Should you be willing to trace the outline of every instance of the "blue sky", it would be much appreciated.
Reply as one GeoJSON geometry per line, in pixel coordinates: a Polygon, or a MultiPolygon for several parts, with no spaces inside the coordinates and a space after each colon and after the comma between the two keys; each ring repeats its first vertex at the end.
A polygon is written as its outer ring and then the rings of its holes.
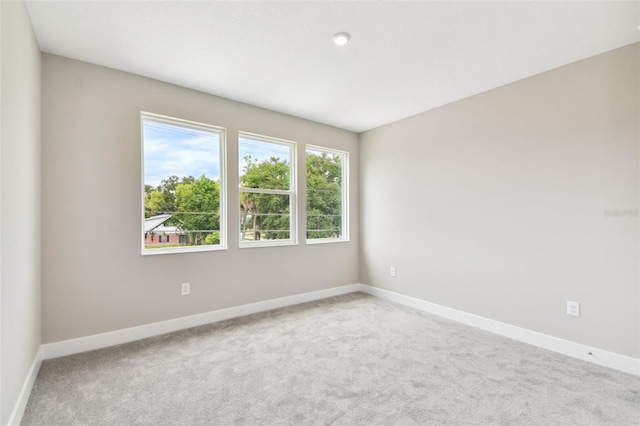
{"type": "MultiPolygon", "coordinates": [[[[144,133],[144,175],[145,185],[158,186],[162,180],[174,175],[180,177],[191,176],[198,178],[203,174],[210,179],[218,180],[220,175],[219,158],[219,151],[220,138],[217,133],[183,127],[175,126],[151,120],[145,120],[143,129],[144,133]]],[[[289,153],[290,147],[282,144],[257,141],[244,137],[240,137],[238,146],[239,172],[242,173],[245,165],[244,156],[251,155],[254,160],[263,161],[271,157],[277,157],[289,160],[289,153]]]]}
{"type": "Polygon", "coordinates": [[[220,175],[219,164],[219,149],[220,139],[218,134],[194,129],[173,126],[153,121],[147,120],[144,123],[144,177],[146,185],[158,186],[162,180],[174,174],[180,178],[188,176],[200,177],[203,173],[209,179],[218,180],[220,175]]]}
{"type": "Polygon", "coordinates": [[[257,141],[244,137],[240,137],[239,140],[238,154],[239,162],[239,173],[242,174],[246,163],[244,159],[245,156],[250,155],[254,160],[263,161],[273,157],[284,159],[289,163],[289,156],[290,148],[289,146],[276,143],[271,143],[263,141],[257,141]]]}

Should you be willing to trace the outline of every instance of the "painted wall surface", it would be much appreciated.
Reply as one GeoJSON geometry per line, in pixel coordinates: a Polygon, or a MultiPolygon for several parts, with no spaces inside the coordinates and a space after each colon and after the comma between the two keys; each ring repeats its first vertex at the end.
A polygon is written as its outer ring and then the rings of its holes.
{"type": "Polygon", "coordinates": [[[357,134],[114,70],[46,54],[43,58],[43,307],[43,342],[47,343],[96,334],[264,300],[355,283],[359,281],[358,188],[358,138],[357,134]],[[163,255],[141,256],[141,165],[140,110],[225,127],[228,141],[228,208],[229,250],[223,251],[163,255]],[[299,246],[238,249],[239,209],[237,147],[238,130],[296,141],[298,145],[299,224],[305,224],[303,183],[305,143],[349,151],[351,173],[351,241],[332,244],[305,245],[303,226],[299,226],[299,246]],[[191,282],[191,296],[180,297],[181,282],[191,282]],[[98,242],[91,235],[101,235],[109,229],[109,237],[98,242]]]}
{"type": "Polygon", "coordinates": [[[361,280],[368,284],[510,324],[633,357],[640,357],[639,252],[639,71],[640,45],[634,44],[524,80],[361,134],[361,280]],[[566,313],[566,300],[581,302],[581,318],[569,317],[566,313]],[[390,277],[389,267],[397,267],[397,278],[390,277]]]}
{"type": "Polygon", "coordinates": [[[41,162],[40,123],[41,55],[23,2],[4,2],[0,3],[1,13],[1,151],[0,171],[1,193],[0,221],[1,247],[0,287],[1,295],[0,333],[2,343],[0,355],[1,395],[0,424],[6,424],[41,344],[40,285],[41,162]]]}

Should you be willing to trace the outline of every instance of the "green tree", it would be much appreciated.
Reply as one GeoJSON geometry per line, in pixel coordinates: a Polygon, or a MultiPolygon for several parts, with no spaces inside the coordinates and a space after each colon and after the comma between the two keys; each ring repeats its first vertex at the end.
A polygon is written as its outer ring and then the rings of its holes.
{"type": "MultiPolygon", "coordinates": [[[[208,243],[206,237],[219,229],[220,203],[220,187],[219,182],[209,179],[203,174],[199,179],[183,179],[183,183],[180,183],[175,186],[176,208],[176,212],[173,218],[178,222],[180,227],[189,233],[191,244],[198,245],[208,243]]],[[[214,241],[213,237],[208,241],[214,241]]],[[[219,243],[219,233],[217,238],[219,243]]]]}
{"type": "MultiPolygon", "coordinates": [[[[156,187],[149,185],[145,185],[145,217],[150,217],[162,214],[173,214],[177,211],[176,200],[176,189],[179,184],[191,184],[195,182],[195,178],[191,176],[182,177],[182,179],[174,175],[160,181],[162,182],[156,187]]],[[[167,225],[172,225],[177,226],[181,224],[175,216],[166,222],[167,225]]]]}
{"type": "MultiPolygon", "coordinates": [[[[247,236],[247,228],[252,227],[254,241],[261,238],[270,239],[286,239],[290,237],[290,219],[289,196],[282,194],[263,194],[247,192],[241,192],[240,196],[241,212],[241,239],[245,240],[247,236]]],[[[286,160],[276,157],[261,161],[257,161],[250,156],[243,157],[246,161],[240,181],[240,185],[244,188],[251,188],[285,190],[290,189],[290,167],[286,160]]]]}
{"type": "Polygon", "coordinates": [[[215,245],[220,244],[220,236],[219,232],[213,232],[209,234],[208,234],[205,239],[205,243],[208,245],[215,245]]]}
{"type": "Polygon", "coordinates": [[[307,153],[306,166],[307,192],[307,238],[311,239],[340,237],[342,229],[342,165],[341,158],[336,155],[307,153]]]}
{"type": "Polygon", "coordinates": [[[168,205],[161,191],[156,190],[152,190],[145,194],[145,217],[149,217],[157,215],[172,210],[172,206],[168,205]]]}
{"type": "Polygon", "coordinates": [[[169,226],[175,226],[188,232],[190,245],[211,244],[219,244],[220,240],[219,231],[220,203],[220,182],[209,179],[203,174],[198,180],[192,176],[180,177],[174,175],[165,179],[156,187],[145,185],[145,218],[162,214],[172,214],[171,218],[164,223],[169,226]]]}

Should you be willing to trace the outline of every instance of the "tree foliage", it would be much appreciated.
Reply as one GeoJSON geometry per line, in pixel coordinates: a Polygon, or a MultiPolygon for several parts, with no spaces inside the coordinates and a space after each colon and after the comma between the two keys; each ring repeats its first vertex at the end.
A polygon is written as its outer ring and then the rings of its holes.
{"type": "Polygon", "coordinates": [[[204,174],[198,179],[193,181],[193,183],[181,183],[177,185],[175,190],[177,214],[173,217],[180,222],[180,227],[189,232],[191,241],[196,244],[203,244],[207,235],[213,230],[219,230],[219,217],[220,193],[219,182],[208,179],[204,174]]]}
{"type": "MultiPolygon", "coordinates": [[[[188,234],[189,245],[220,244],[220,183],[208,178],[203,174],[199,178],[171,176],[165,179],[156,187],[145,185],[145,218],[167,213],[173,216],[164,224],[178,227],[188,234]]],[[[307,153],[306,166],[307,206],[307,239],[342,237],[342,164],[340,156],[323,153],[307,153]]],[[[240,191],[240,213],[241,239],[290,239],[290,196],[286,194],[275,194],[240,191]]],[[[251,189],[290,190],[290,166],[287,160],[273,157],[260,161],[247,155],[240,179],[241,188],[251,189]]]]}
{"type": "MultiPolygon", "coordinates": [[[[340,156],[323,153],[308,153],[306,163],[307,177],[307,237],[311,239],[340,237],[342,230],[342,164],[340,156]]],[[[290,220],[289,196],[281,194],[263,194],[242,191],[240,195],[241,209],[241,240],[249,239],[251,234],[256,239],[286,239],[290,237],[290,220]]],[[[290,186],[289,179],[290,167],[286,160],[274,157],[259,162],[248,155],[240,181],[242,188],[251,188],[288,190],[290,186]]]]}
{"type": "Polygon", "coordinates": [[[190,245],[211,244],[219,244],[219,231],[220,187],[219,182],[208,179],[204,174],[198,180],[192,176],[188,176],[181,179],[176,176],[172,176],[164,180],[155,188],[149,185],[145,185],[145,218],[162,214],[172,214],[171,218],[165,222],[166,225],[179,227],[189,235],[189,241],[190,245]]]}
{"type": "MultiPolygon", "coordinates": [[[[246,192],[241,192],[240,196],[241,212],[241,240],[247,239],[247,229],[250,229],[254,240],[263,239],[290,239],[290,203],[289,196],[284,194],[270,194],[246,192]]],[[[246,162],[240,181],[240,187],[279,190],[288,190],[290,186],[290,168],[287,161],[276,156],[262,161],[258,161],[249,156],[244,157],[246,162]]]]}
{"type": "Polygon", "coordinates": [[[326,238],[336,238],[341,236],[342,228],[342,164],[341,159],[338,155],[307,153],[306,166],[307,192],[307,238],[311,239],[326,238]]]}

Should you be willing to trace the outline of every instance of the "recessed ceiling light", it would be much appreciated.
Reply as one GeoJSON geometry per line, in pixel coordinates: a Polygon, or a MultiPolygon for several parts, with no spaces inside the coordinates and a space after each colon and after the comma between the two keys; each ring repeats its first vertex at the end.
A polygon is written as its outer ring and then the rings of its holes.
{"type": "Polygon", "coordinates": [[[350,34],[346,32],[338,32],[340,33],[336,33],[333,37],[334,43],[340,46],[344,45],[348,43],[350,39],[350,34]]]}

